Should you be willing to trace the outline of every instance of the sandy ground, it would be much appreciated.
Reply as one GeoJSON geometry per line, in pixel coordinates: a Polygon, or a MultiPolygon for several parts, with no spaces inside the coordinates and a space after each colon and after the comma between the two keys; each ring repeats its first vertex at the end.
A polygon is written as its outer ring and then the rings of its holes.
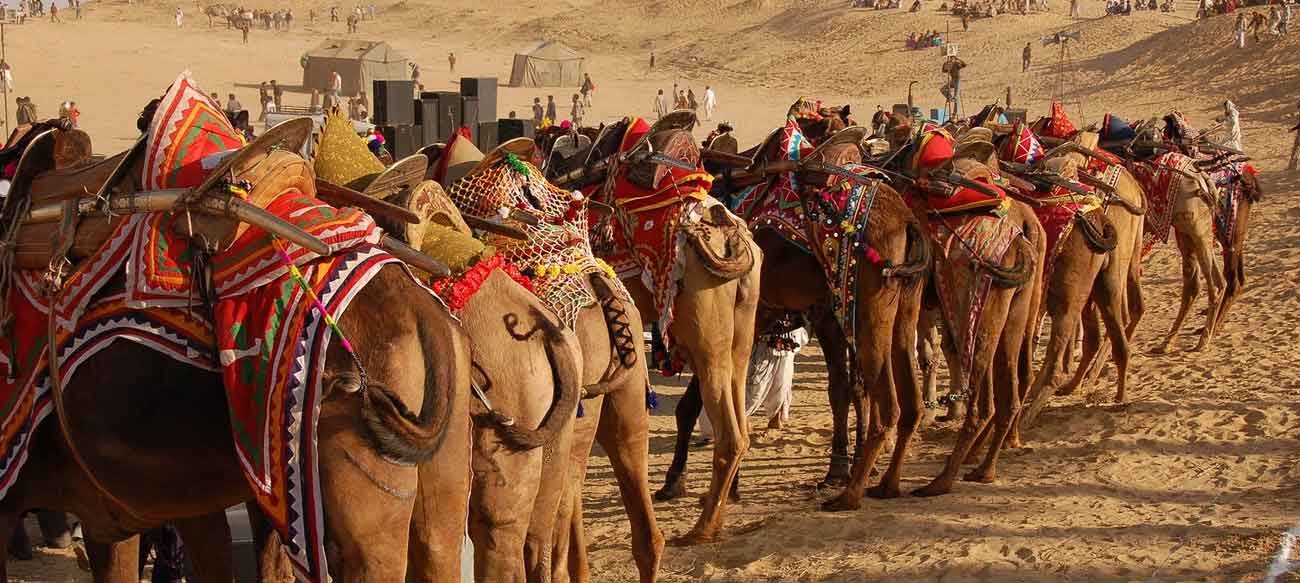
{"type": "MultiPolygon", "coordinates": [[[[1202,124],[1215,115],[1224,98],[1242,106],[1246,147],[1260,165],[1268,198],[1255,211],[1247,253],[1248,287],[1211,350],[1152,357],[1145,353],[1167,329],[1177,306],[1179,271],[1176,251],[1165,249],[1152,256],[1143,275],[1149,311],[1138,332],[1128,405],[1111,405],[1113,371],[1076,397],[1059,399],[1025,435],[1027,447],[1005,454],[996,485],[959,484],[954,494],[934,499],[867,500],[860,512],[827,515],[816,510],[826,493],[811,488],[824,472],[830,437],[824,367],[814,346],[799,358],[793,422],[782,432],[757,433],[743,467],[743,500],[732,508],[725,542],[665,552],[662,581],[1261,581],[1279,552],[1283,532],[1300,521],[1295,502],[1300,492],[1300,370],[1296,366],[1300,271],[1300,173],[1284,171],[1297,86],[1296,39],[1267,40],[1242,52],[1229,47],[1230,18],[1191,22],[1192,2],[1182,0],[1177,14],[1138,13],[1128,18],[1099,18],[1101,4],[1086,2],[1083,19],[1068,19],[1064,2],[1053,0],[1052,12],[974,21],[966,33],[931,0],[920,14],[846,9],[847,2],[823,0],[570,0],[557,2],[410,0],[379,5],[380,20],[363,23],[361,37],[385,39],[421,64],[428,89],[451,88],[460,74],[507,76],[512,53],[543,37],[558,38],[587,53],[598,91],[588,121],[613,120],[627,114],[648,115],[656,88],[714,86],[722,103],[714,120],[734,121],[742,144],[752,144],[781,122],[785,107],[800,95],[854,106],[864,120],[875,106],[904,101],[913,79],[917,103],[930,108],[938,103],[939,51],[905,51],[901,43],[910,30],[950,29],[970,67],[965,89],[968,109],[1011,93],[1036,116],[1055,95],[1064,98],[1076,120],[1095,121],[1109,109],[1132,119],[1180,109],[1202,124]],[[1036,40],[1059,29],[1083,32],[1066,59],[1036,40]],[[1020,50],[1032,41],[1035,64],[1028,75],[1020,72],[1020,50]],[[447,51],[458,52],[457,75],[447,72],[447,51]],[[661,66],[647,68],[651,50],[661,66]]],[[[343,35],[343,24],[306,24],[307,2],[293,2],[301,25],[288,34],[256,31],[246,47],[235,30],[208,29],[195,5],[181,30],[171,25],[172,4],[96,4],[79,23],[7,26],[7,58],[14,70],[17,94],[33,96],[42,115],[52,115],[62,99],[76,100],[99,153],[115,153],[133,141],[135,114],[182,70],[190,69],[204,88],[255,106],[257,81],[275,79],[292,86],[302,78],[297,57],[327,35],[343,35]]],[[[589,477],[588,520],[595,582],[635,580],[627,545],[627,527],[607,461],[597,452],[589,477]]],[[[955,428],[935,423],[921,433],[904,475],[905,488],[920,487],[940,469],[955,428]]],[[[652,483],[657,488],[670,458],[673,406],[684,382],[660,379],[662,402],[652,419],[652,483]]],[[[70,553],[39,551],[36,562],[10,562],[10,575],[20,582],[61,583],[90,580],[76,572],[70,553]]],[[[669,535],[686,531],[699,513],[693,498],[658,506],[661,525],[669,535]]],[[[501,95],[501,115],[512,109],[527,118],[532,98],[548,91],[506,88],[501,95]]],[[[703,491],[708,455],[698,450],[692,459],[692,489],[703,491]]],[[[1195,314],[1178,345],[1190,349],[1199,317],[1195,314]]],[[[551,91],[563,105],[571,89],[551,91]]],[[[306,94],[290,94],[290,103],[306,103],[306,94]]]]}

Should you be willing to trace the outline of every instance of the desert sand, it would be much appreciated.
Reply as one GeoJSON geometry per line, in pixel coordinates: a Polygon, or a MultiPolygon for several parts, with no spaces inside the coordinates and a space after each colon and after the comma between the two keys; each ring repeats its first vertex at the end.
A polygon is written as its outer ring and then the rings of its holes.
{"type": "MultiPolygon", "coordinates": [[[[1231,47],[1231,16],[1194,21],[1195,2],[1179,0],[1177,14],[1138,12],[1129,17],[1101,17],[1101,2],[1086,2],[1082,19],[1067,18],[1067,2],[1053,0],[1051,11],[972,21],[968,32],[930,0],[921,12],[851,10],[839,0],[627,0],[507,1],[406,0],[378,5],[379,19],[362,23],[360,38],[383,39],[419,63],[428,89],[449,89],[460,75],[507,77],[512,53],[544,38],[562,40],[588,55],[588,69],[598,87],[589,123],[649,114],[655,89],[715,87],[721,104],[713,121],[732,120],[744,148],[783,122],[784,109],[799,95],[852,106],[864,122],[876,106],[904,102],[912,80],[918,105],[939,107],[939,51],[905,51],[902,41],[910,30],[948,30],[969,64],[964,90],[968,110],[1012,92],[1014,103],[1037,117],[1054,97],[1063,98],[1076,122],[1095,122],[1108,110],[1132,119],[1179,109],[1204,126],[1230,98],[1242,109],[1245,148],[1260,169],[1267,199],[1254,210],[1247,252],[1248,286],[1211,349],[1189,353],[1200,318],[1194,313],[1173,355],[1146,354],[1168,328],[1178,302],[1180,265],[1172,246],[1157,251],[1146,264],[1143,282],[1149,310],[1136,336],[1128,404],[1113,405],[1113,370],[1075,397],[1058,398],[1025,436],[1026,448],[1007,452],[995,485],[959,483],[952,495],[928,499],[866,500],[862,511],[830,515],[816,509],[830,494],[812,488],[825,470],[831,435],[823,366],[814,345],[799,358],[792,423],[782,431],[756,432],[742,467],[742,501],[732,507],[724,542],[665,551],[661,582],[1035,581],[1261,581],[1300,556],[1283,552],[1284,532],[1300,523],[1300,370],[1292,362],[1300,352],[1300,173],[1285,171],[1299,86],[1296,36],[1231,47]],[[1057,48],[1039,46],[1039,37],[1061,30],[1082,31],[1065,62],[1057,48]],[[1021,47],[1033,43],[1034,67],[1021,74],[1021,47]],[[447,71],[447,52],[457,52],[457,74],[447,71]],[[657,53],[658,67],[648,70],[649,52],[657,53]]],[[[92,4],[84,21],[7,26],[7,58],[14,70],[18,94],[32,96],[43,115],[53,115],[60,100],[76,100],[98,153],[115,154],[134,140],[136,113],[186,68],[207,91],[236,92],[246,107],[255,108],[257,82],[273,78],[292,86],[302,79],[297,57],[324,37],[344,35],[343,23],[327,23],[328,4],[317,5],[318,23],[307,24],[308,2],[292,1],[299,21],[291,33],[253,32],[249,46],[222,25],[210,29],[196,6],[186,5],[185,27],[172,25],[173,5],[145,0],[129,5],[116,1],[92,4]]],[[[588,477],[587,518],[595,582],[635,581],[626,523],[608,464],[598,450],[588,477]]],[[[905,490],[919,487],[938,471],[955,434],[952,424],[933,423],[921,433],[904,475],[905,490]]],[[[671,455],[672,411],[685,379],[655,379],[664,398],[652,417],[651,485],[659,486],[671,455]]],[[[35,562],[10,562],[10,574],[22,583],[87,581],[66,553],[43,552],[35,562]]],[[[693,497],[656,507],[665,535],[686,531],[699,513],[693,497]]],[[[506,88],[499,108],[528,118],[532,99],[548,90],[506,88]]],[[[695,450],[691,466],[693,492],[705,489],[708,452],[695,450]]],[[[563,107],[574,89],[551,90],[563,107]]],[[[305,104],[306,94],[290,94],[289,102],[305,104]]]]}

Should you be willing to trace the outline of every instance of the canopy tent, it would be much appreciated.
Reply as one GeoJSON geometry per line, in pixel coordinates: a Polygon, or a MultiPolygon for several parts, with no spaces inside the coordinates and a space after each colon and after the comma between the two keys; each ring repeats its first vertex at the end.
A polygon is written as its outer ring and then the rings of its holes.
{"type": "Polygon", "coordinates": [[[510,86],[515,87],[579,87],[582,83],[585,64],[585,59],[581,54],[559,42],[545,41],[526,51],[515,55],[510,80],[510,86]]]}
{"type": "Polygon", "coordinates": [[[371,83],[375,80],[405,80],[410,78],[408,60],[385,42],[379,41],[328,39],[302,56],[304,90],[318,89],[326,93],[330,84],[331,73],[337,71],[342,78],[342,96],[356,96],[361,90],[370,93],[371,83]]]}

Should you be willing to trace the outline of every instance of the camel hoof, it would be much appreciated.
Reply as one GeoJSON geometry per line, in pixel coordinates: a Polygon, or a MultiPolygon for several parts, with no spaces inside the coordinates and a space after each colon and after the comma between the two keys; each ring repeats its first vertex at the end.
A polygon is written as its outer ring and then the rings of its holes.
{"type": "Polygon", "coordinates": [[[861,508],[861,503],[859,497],[849,496],[845,492],[822,503],[821,507],[823,511],[832,512],[853,511],[861,508]]]}
{"type": "Polygon", "coordinates": [[[710,534],[702,533],[692,529],[691,531],[683,535],[669,539],[666,545],[674,547],[683,547],[716,542],[721,539],[720,535],[716,533],[710,534]]]}
{"type": "Polygon", "coordinates": [[[995,482],[996,478],[995,472],[991,471],[984,472],[980,468],[967,473],[962,480],[969,482],[988,484],[995,482]]]}
{"type": "Polygon", "coordinates": [[[880,484],[867,490],[866,495],[871,498],[878,499],[891,499],[901,497],[901,490],[896,486],[887,486],[884,484],[880,484]]]}
{"type": "Polygon", "coordinates": [[[936,481],[937,482],[932,482],[926,486],[912,492],[912,495],[918,497],[933,497],[948,494],[951,490],[951,486],[945,486],[936,481]]]}
{"type": "Polygon", "coordinates": [[[839,475],[829,474],[816,485],[818,489],[842,488],[848,484],[848,475],[843,476],[839,475]]]}
{"type": "Polygon", "coordinates": [[[655,492],[653,496],[656,501],[663,502],[670,501],[686,495],[687,491],[683,479],[679,478],[677,479],[668,481],[661,489],[655,492]]]}

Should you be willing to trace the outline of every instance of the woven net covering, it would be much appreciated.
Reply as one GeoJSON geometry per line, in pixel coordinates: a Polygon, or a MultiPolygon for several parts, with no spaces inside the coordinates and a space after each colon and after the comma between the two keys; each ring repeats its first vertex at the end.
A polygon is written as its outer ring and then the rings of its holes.
{"type": "Polygon", "coordinates": [[[596,303],[596,298],[587,281],[589,274],[605,274],[618,294],[626,298],[627,294],[610,267],[593,254],[588,235],[586,200],[549,183],[535,166],[509,155],[486,168],[472,173],[452,185],[449,195],[462,213],[488,219],[501,218],[504,209],[516,209],[540,218],[536,226],[512,219],[506,220],[528,234],[528,240],[523,241],[492,234],[486,236],[486,242],[494,246],[534,281],[534,289],[540,300],[570,328],[574,328],[579,311],[596,303]]]}

